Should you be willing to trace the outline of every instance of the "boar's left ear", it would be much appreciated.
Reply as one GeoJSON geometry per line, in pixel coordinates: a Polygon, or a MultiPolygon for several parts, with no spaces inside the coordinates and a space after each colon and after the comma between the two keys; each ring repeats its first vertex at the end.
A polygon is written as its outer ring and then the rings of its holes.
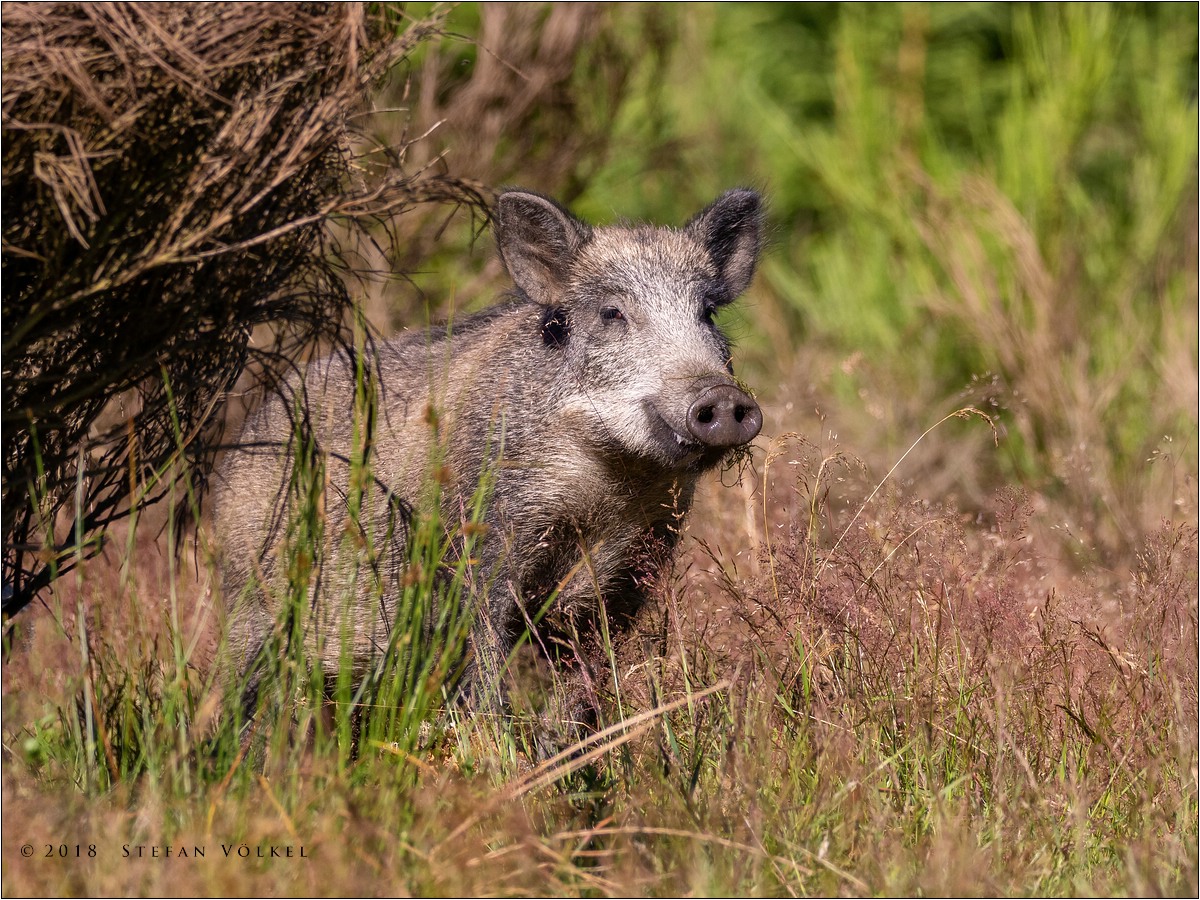
{"type": "Polygon", "coordinates": [[[495,214],[499,250],[503,261],[515,284],[534,301],[545,306],[557,304],[571,264],[579,250],[591,237],[591,229],[552,200],[531,192],[511,190],[501,193],[497,200],[495,214]]]}
{"type": "Polygon", "coordinates": [[[729,190],[690,220],[686,227],[705,247],[729,288],[729,299],[734,298],[748,287],[753,275],[761,245],[762,219],[762,202],[760,196],[752,190],[742,188],[729,190]]]}

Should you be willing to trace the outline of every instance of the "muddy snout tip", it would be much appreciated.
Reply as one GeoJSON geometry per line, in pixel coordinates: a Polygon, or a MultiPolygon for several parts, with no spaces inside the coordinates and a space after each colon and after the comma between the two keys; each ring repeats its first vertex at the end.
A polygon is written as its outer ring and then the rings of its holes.
{"type": "Polygon", "coordinates": [[[707,446],[715,448],[732,448],[748,443],[758,434],[762,426],[762,412],[755,400],[742,390],[731,384],[720,384],[704,390],[688,410],[687,427],[692,436],[707,446]]]}

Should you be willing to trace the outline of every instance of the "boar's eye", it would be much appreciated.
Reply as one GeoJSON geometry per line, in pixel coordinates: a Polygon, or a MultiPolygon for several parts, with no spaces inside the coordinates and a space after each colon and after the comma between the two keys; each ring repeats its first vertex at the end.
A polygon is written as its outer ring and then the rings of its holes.
{"type": "Polygon", "coordinates": [[[626,317],[620,309],[615,307],[606,307],[601,309],[600,315],[604,322],[624,321],[626,317]]]}
{"type": "Polygon", "coordinates": [[[715,327],[715,316],[717,312],[717,305],[709,303],[704,306],[702,313],[702,316],[705,322],[709,325],[715,327]]]}

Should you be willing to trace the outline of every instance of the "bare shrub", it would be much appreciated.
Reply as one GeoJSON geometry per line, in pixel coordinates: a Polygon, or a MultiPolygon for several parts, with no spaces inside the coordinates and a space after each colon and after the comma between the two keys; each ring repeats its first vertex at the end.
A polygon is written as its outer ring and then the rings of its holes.
{"type": "Polygon", "coordinates": [[[427,201],[480,202],[474,189],[443,174],[408,171],[400,148],[357,162],[350,147],[351,119],[362,107],[368,91],[395,62],[438,32],[439,19],[402,24],[393,14],[368,15],[363,5],[73,5],[5,4],[3,15],[3,378],[3,514],[5,615],[21,610],[49,582],[98,549],[106,524],[163,494],[173,466],[183,462],[201,482],[211,463],[222,394],[249,362],[264,371],[320,340],[343,336],[351,303],[329,222],[365,223],[427,201]],[[272,337],[260,344],[249,337],[264,324],[272,337]]]}

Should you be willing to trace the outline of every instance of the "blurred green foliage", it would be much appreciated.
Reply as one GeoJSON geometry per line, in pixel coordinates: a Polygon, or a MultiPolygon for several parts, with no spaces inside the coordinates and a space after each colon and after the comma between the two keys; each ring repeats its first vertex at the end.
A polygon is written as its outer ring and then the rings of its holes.
{"type": "MultiPolygon", "coordinates": [[[[1148,510],[1144,468],[1166,435],[1192,442],[1196,427],[1197,15],[1187,4],[1110,5],[1106,4],[731,4],[657,8],[676,40],[668,67],[648,67],[620,120],[611,160],[576,206],[600,220],[619,209],[624,215],[676,222],[728,185],[749,182],[770,197],[776,245],[765,261],[758,289],[787,322],[792,352],[820,346],[834,359],[859,353],[871,364],[848,376],[836,366],[828,386],[843,402],[858,403],[863,378],[895,393],[896,427],[911,436],[957,398],[993,405],[1007,438],[992,473],[1066,498],[1082,519],[1108,519],[1108,543],[1121,546],[1169,510],[1148,510]]],[[[779,364],[777,336],[763,359],[779,364]]]]}

